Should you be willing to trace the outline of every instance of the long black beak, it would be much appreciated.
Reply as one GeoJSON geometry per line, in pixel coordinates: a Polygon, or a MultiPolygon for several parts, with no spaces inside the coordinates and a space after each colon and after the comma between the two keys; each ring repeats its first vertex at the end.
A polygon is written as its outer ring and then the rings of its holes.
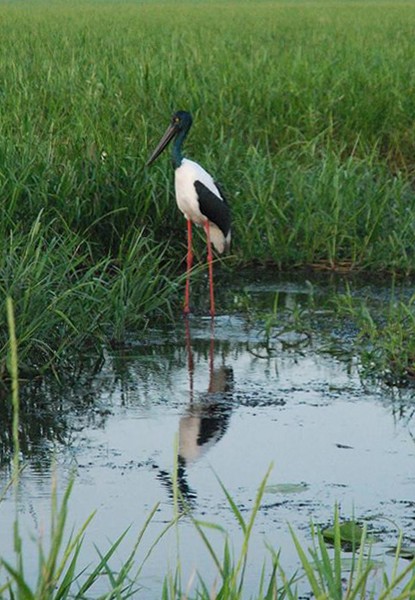
{"type": "Polygon", "coordinates": [[[164,150],[170,142],[177,132],[177,126],[173,123],[169,125],[169,126],[162,137],[160,141],[148,160],[145,166],[150,166],[164,150]]]}

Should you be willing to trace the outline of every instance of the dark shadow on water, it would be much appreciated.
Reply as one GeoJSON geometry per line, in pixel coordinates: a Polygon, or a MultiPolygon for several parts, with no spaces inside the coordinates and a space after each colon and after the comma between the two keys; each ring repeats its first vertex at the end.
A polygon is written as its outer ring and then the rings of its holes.
{"type": "MultiPolygon", "coordinates": [[[[20,383],[19,436],[21,457],[24,463],[29,464],[33,470],[40,473],[49,471],[54,459],[54,453],[57,447],[70,445],[74,434],[92,423],[97,423],[102,417],[103,412],[96,399],[112,386],[111,382],[103,380],[99,377],[103,367],[103,362],[87,361],[78,371],[68,374],[61,382],[53,377],[20,383]]],[[[0,401],[0,467],[6,470],[10,465],[13,453],[13,442],[12,429],[13,413],[10,392],[5,392],[0,401]]]]}

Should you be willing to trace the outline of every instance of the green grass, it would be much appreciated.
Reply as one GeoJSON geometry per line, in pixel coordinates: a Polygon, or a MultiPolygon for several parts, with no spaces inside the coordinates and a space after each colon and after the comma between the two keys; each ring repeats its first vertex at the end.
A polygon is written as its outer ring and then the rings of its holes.
{"type": "MultiPolygon", "coordinates": [[[[179,309],[174,278],[181,270],[185,247],[185,223],[174,202],[173,175],[169,160],[162,158],[152,170],[143,167],[174,109],[189,109],[196,119],[185,150],[213,173],[226,189],[233,211],[233,258],[223,264],[231,269],[250,264],[272,264],[284,269],[299,266],[413,273],[415,261],[415,195],[413,185],[415,169],[415,90],[413,31],[415,24],[415,2],[314,1],[236,2],[191,1],[183,2],[80,0],[74,3],[23,0],[18,3],[1,2],[0,77],[0,202],[1,290],[14,298],[23,363],[38,371],[54,367],[74,348],[99,347],[102,342],[122,342],[131,327],[139,331],[149,318],[179,309]]],[[[199,260],[204,256],[202,235],[195,243],[199,260]]],[[[0,323],[0,339],[7,339],[4,314],[0,323]]]]}
{"type": "MultiPolygon", "coordinates": [[[[178,306],[176,278],[184,251],[184,221],[174,204],[171,166],[165,159],[150,171],[143,166],[175,108],[190,109],[196,119],[186,150],[220,179],[231,201],[234,227],[233,267],[260,262],[284,268],[311,264],[321,267],[414,273],[415,226],[415,88],[413,31],[415,24],[415,2],[334,1],[238,2],[149,2],[82,0],[75,2],[0,2],[0,211],[0,293],[13,299],[14,313],[1,302],[0,335],[0,377],[13,380],[15,411],[17,406],[17,346],[20,378],[71,368],[81,355],[100,354],[104,345],[123,343],[130,330],[140,333],[151,317],[168,315],[178,306]]],[[[141,568],[134,563],[141,532],[125,566],[118,572],[109,563],[123,536],[99,557],[80,585],[78,559],[88,522],[65,542],[70,486],[59,507],[54,495],[49,549],[38,547],[39,580],[33,589],[26,580],[17,519],[15,525],[16,565],[2,562],[1,597],[30,599],[87,597],[97,579],[108,578],[108,598],[125,598],[134,593],[141,568]]],[[[318,530],[310,554],[295,542],[309,588],[317,598],[371,598],[367,576],[376,568],[356,550],[353,574],[345,593],[338,524],[335,519],[334,559],[318,530]]],[[[386,328],[366,312],[359,324],[382,371],[394,370],[394,379],[413,373],[413,301],[399,304],[390,312],[386,328]]],[[[250,520],[246,521],[225,490],[225,496],[244,534],[243,546],[234,558],[226,532],[222,557],[211,553],[206,524],[194,522],[220,573],[220,598],[243,598],[249,538],[261,500],[261,487],[250,520]]],[[[278,555],[272,548],[270,579],[263,578],[256,598],[298,598],[297,580],[283,572],[278,555]]],[[[404,571],[385,576],[379,599],[415,597],[414,561],[404,571]]],[[[182,592],[180,578],[166,576],[163,598],[177,598],[182,592]]],[[[211,585],[200,575],[197,598],[211,598],[211,585]]],[[[200,239],[196,252],[202,257],[203,245],[200,239]]]]}
{"type": "MultiPolygon", "coordinates": [[[[258,590],[246,589],[245,579],[248,573],[249,542],[261,504],[267,478],[265,476],[258,489],[251,512],[246,520],[225,487],[221,484],[228,506],[242,532],[242,541],[237,548],[222,525],[198,520],[189,513],[183,518],[191,518],[196,532],[201,536],[206,554],[210,556],[217,572],[214,583],[200,572],[190,581],[183,582],[179,550],[176,570],[165,574],[164,582],[159,592],[152,591],[153,597],[164,599],[235,600],[249,597],[256,600],[298,600],[309,593],[320,600],[405,600],[415,597],[415,559],[410,560],[406,566],[399,565],[402,539],[398,540],[394,563],[391,570],[387,570],[381,561],[371,558],[371,547],[365,527],[361,531],[351,553],[342,551],[342,525],[336,508],[333,523],[334,543],[325,541],[322,529],[312,523],[309,548],[300,543],[294,531],[290,530],[301,566],[294,573],[288,574],[282,564],[283,551],[268,546],[268,559],[260,571],[258,590]],[[214,550],[210,540],[211,533],[223,536],[223,547],[220,553],[214,550]]],[[[82,548],[87,542],[88,526],[94,515],[90,515],[78,531],[67,532],[70,515],[70,497],[73,481],[66,487],[60,503],[55,480],[51,496],[52,504],[49,540],[39,540],[37,548],[39,567],[37,582],[33,584],[25,576],[28,541],[23,542],[19,535],[18,516],[15,523],[16,565],[0,556],[0,594],[3,599],[52,600],[76,599],[123,600],[140,596],[140,576],[145,570],[145,563],[168,530],[178,526],[178,517],[172,519],[150,546],[144,559],[138,559],[137,552],[157,509],[157,505],[148,514],[132,549],[121,566],[114,566],[117,552],[125,537],[125,532],[103,552],[96,548],[98,558],[87,566],[82,565],[82,548]]]]}
{"type": "MultiPolygon", "coordinates": [[[[168,262],[162,260],[165,250],[146,239],[142,232],[135,230],[130,244],[126,239],[120,247],[118,257],[103,256],[100,260],[93,260],[91,244],[72,232],[56,233],[55,223],[44,224],[40,215],[26,236],[18,231],[0,241],[0,289],[4,296],[10,296],[14,300],[16,315],[16,328],[21,364],[21,376],[28,377],[39,375],[50,369],[64,368],[67,373],[74,367],[74,360],[79,366],[80,354],[101,354],[103,343],[123,343],[128,329],[145,329],[148,313],[161,315],[167,310],[175,289],[165,274],[168,262]]],[[[8,337],[6,328],[0,329],[0,366],[2,378],[7,378],[10,371],[7,361],[8,337]]],[[[0,310],[5,322],[5,309],[0,310]]]]}
{"type": "Polygon", "coordinates": [[[366,300],[354,296],[350,289],[345,293],[339,295],[332,299],[331,304],[339,318],[345,318],[351,320],[355,325],[358,331],[353,344],[353,351],[359,358],[363,376],[377,378],[389,385],[403,387],[414,384],[415,375],[415,295],[408,298],[402,298],[398,291],[392,295],[388,303],[379,305],[375,303],[368,304],[366,300]]]}
{"type": "Polygon", "coordinates": [[[362,2],[272,2],[216,4],[212,2],[102,2],[90,0],[70,6],[62,2],[3,4],[0,70],[4,81],[0,109],[1,196],[10,224],[33,221],[42,207],[47,218],[57,212],[72,230],[84,232],[98,244],[97,251],[117,249],[124,234],[134,224],[160,240],[169,240],[177,256],[181,256],[184,221],[174,205],[171,170],[167,159],[149,172],[143,165],[174,109],[181,106],[194,112],[195,124],[186,150],[222,180],[232,203],[235,233],[235,253],[240,262],[273,261],[285,266],[320,261],[347,261],[372,268],[412,269],[412,213],[415,134],[413,123],[415,116],[412,33],[415,22],[415,2],[381,4],[362,2]]]}

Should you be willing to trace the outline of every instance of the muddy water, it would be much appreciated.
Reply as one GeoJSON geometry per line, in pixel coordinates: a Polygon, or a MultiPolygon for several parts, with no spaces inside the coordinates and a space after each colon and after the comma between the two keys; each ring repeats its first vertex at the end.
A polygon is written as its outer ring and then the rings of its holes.
{"type": "MultiPolygon", "coordinates": [[[[322,307],[334,288],[327,282],[262,280],[238,283],[222,301],[234,310],[216,317],[213,328],[210,319],[195,315],[166,329],[154,327],[143,339],[131,338],[128,349],[108,354],[94,372],[78,374],[64,392],[54,383],[23,391],[22,449],[27,465],[23,473],[17,503],[27,562],[26,575],[33,580],[37,567],[35,539],[48,529],[52,473],[56,473],[62,490],[72,471],[77,478],[71,501],[70,523],[79,526],[94,509],[98,511],[89,527],[81,559],[88,564],[96,555],[93,544],[103,550],[131,525],[113,568],[128,555],[137,534],[155,503],[160,503],[137,557],[141,561],[152,542],[173,516],[172,466],[177,462],[179,490],[195,517],[221,525],[230,534],[236,554],[240,543],[240,531],[216,477],[222,481],[247,519],[259,484],[272,463],[267,488],[253,534],[247,578],[247,597],[257,589],[260,570],[268,555],[265,542],[282,551],[282,563],[290,574],[299,565],[286,523],[292,524],[302,542],[309,543],[309,521],[325,525],[332,520],[334,503],[339,503],[341,516],[365,521],[376,538],[372,553],[388,565],[387,549],[396,542],[397,532],[403,530],[406,544],[415,543],[415,446],[414,401],[411,390],[400,392],[361,380],[358,357],[349,352],[354,327],[333,322],[323,310],[313,326],[301,327],[292,315],[308,306],[311,296],[322,307]],[[277,326],[268,330],[269,340],[264,345],[266,319],[276,307],[276,292],[279,306],[277,326]],[[255,305],[263,317],[249,315],[245,308],[255,305]]],[[[216,577],[214,565],[189,518],[185,518],[160,542],[143,568],[141,597],[159,598],[163,578],[169,570],[174,571],[179,553],[184,588],[196,568],[210,586],[216,577]]],[[[16,507],[11,491],[0,505],[0,554],[13,561],[12,525],[16,507]]],[[[1,438],[2,483],[8,482],[10,437],[5,427],[1,438]]],[[[388,297],[389,286],[360,286],[357,293],[382,301],[388,297]]],[[[221,532],[209,531],[213,546],[219,550],[224,543],[221,532]]],[[[336,279],[335,289],[343,284],[336,279]]]]}

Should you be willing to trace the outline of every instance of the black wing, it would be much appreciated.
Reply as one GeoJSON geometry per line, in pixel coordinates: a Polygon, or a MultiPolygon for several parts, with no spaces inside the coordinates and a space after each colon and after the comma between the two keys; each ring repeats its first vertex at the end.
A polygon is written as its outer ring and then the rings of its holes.
{"type": "Polygon", "coordinates": [[[220,229],[225,237],[227,236],[230,231],[231,221],[230,209],[226,201],[221,199],[200,181],[196,180],[194,184],[198,198],[199,205],[201,213],[205,216],[220,229]]]}

